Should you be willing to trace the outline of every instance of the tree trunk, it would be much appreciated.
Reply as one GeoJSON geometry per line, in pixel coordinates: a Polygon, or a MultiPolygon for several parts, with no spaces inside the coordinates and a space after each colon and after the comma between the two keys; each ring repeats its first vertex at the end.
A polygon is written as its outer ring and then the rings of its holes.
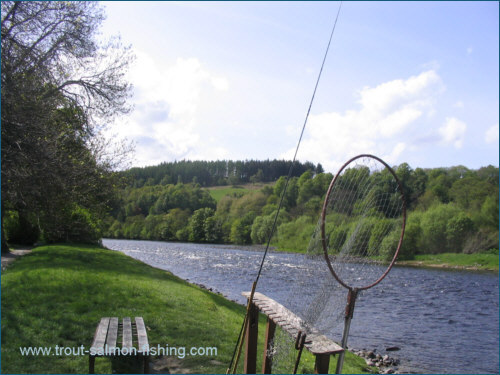
{"type": "Polygon", "coordinates": [[[4,214],[4,205],[2,201],[1,210],[1,223],[0,221],[1,227],[0,229],[1,233],[1,254],[6,254],[10,252],[9,247],[4,234],[3,224],[4,214]]]}

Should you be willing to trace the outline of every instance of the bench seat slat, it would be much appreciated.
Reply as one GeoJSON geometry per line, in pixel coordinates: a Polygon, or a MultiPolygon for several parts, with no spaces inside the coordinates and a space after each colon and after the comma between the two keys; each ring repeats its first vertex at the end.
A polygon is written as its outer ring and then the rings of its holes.
{"type": "Polygon", "coordinates": [[[108,348],[114,348],[116,347],[118,332],[118,317],[114,317],[110,319],[107,338],[106,340],[106,344],[108,348]]]}
{"type": "Polygon", "coordinates": [[[142,317],[135,317],[138,341],[138,352],[142,352],[145,350],[149,350],[149,346],[145,325],[142,317]]]}
{"type": "Polygon", "coordinates": [[[91,346],[91,347],[96,349],[97,351],[102,350],[103,350],[107,335],[110,318],[108,317],[103,317],[100,322],[95,334],[93,342],[91,346]]]}
{"type": "Polygon", "coordinates": [[[123,330],[122,343],[122,347],[125,348],[131,349],[133,346],[132,334],[132,330],[131,319],[128,317],[124,318],[123,319],[123,330]]]}

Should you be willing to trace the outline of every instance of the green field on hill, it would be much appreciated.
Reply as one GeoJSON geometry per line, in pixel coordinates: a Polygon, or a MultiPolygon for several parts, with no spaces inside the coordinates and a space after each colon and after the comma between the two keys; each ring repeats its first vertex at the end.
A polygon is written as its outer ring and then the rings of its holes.
{"type": "Polygon", "coordinates": [[[271,186],[275,183],[252,183],[248,184],[232,186],[216,186],[207,188],[211,195],[217,202],[223,197],[227,195],[243,195],[249,192],[254,190],[258,190],[267,185],[271,186]]]}

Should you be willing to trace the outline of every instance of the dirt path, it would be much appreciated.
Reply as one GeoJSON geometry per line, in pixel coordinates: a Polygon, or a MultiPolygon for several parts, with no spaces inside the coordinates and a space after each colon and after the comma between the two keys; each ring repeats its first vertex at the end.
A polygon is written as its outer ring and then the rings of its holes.
{"type": "Polygon", "coordinates": [[[11,252],[8,254],[2,254],[1,257],[1,268],[2,270],[6,269],[8,265],[15,261],[18,257],[31,253],[31,248],[26,248],[22,249],[11,249],[11,252]]]}

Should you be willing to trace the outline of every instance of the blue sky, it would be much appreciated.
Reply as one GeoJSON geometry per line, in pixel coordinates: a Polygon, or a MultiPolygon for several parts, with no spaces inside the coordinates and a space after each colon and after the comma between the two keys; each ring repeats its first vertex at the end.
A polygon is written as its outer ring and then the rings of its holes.
{"type": "MultiPolygon", "coordinates": [[[[191,160],[292,158],[298,140],[339,2],[104,2],[107,18],[102,29],[104,36],[120,34],[123,42],[131,45],[137,57],[128,77],[134,86],[134,112],[118,119],[108,130],[116,138],[127,138],[135,143],[134,166],[154,165],[164,161],[191,160]]],[[[499,162],[499,2],[346,2],[342,6],[335,33],[298,156],[298,160],[319,163],[333,173],[344,161],[360,153],[372,153],[393,164],[408,162],[413,168],[464,165],[472,169],[499,162]]]]}

